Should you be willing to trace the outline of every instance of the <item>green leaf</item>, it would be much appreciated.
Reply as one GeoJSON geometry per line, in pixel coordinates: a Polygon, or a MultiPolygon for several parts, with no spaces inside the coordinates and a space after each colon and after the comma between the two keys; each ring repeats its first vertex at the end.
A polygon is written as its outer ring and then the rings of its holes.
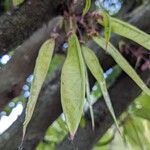
{"type": "Polygon", "coordinates": [[[115,114],[113,108],[109,95],[107,90],[106,83],[104,76],[104,73],[102,68],[94,52],[88,48],[84,46],[82,48],[85,61],[89,69],[99,84],[99,85],[101,88],[102,93],[105,100],[107,106],[109,110],[116,125],[118,130],[119,130],[119,128],[115,114]]]}
{"type": "Polygon", "coordinates": [[[64,65],[62,69],[61,78],[61,101],[63,109],[64,114],[66,119],[66,122],[70,133],[70,137],[73,141],[74,135],[80,122],[83,110],[83,108],[85,97],[85,68],[83,59],[79,42],[77,37],[74,32],[69,38],[68,41],[68,52],[67,57],[65,61],[64,65]]]}
{"type": "MultiPolygon", "coordinates": [[[[138,75],[135,71],[130,65],[127,61],[114,46],[110,43],[109,42],[106,52],[107,52],[111,55],[118,65],[130,76],[133,81],[135,81],[135,82],[143,91],[149,95],[150,95],[150,90],[138,75]]],[[[104,38],[100,37],[94,37],[93,40],[101,47],[105,50],[106,40],[104,38]]]]}
{"type": "Polygon", "coordinates": [[[138,146],[139,149],[139,146],[141,150],[143,150],[143,143],[141,138],[140,133],[141,128],[138,127],[140,127],[135,120],[137,118],[133,119],[135,118],[127,118],[124,124],[123,123],[123,128],[124,130],[123,131],[126,139],[127,138],[129,142],[130,143],[135,146],[138,146]]]}
{"type": "Polygon", "coordinates": [[[133,111],[134,109],[134,114],[138,116],[139,117],[146,119],[150,121],[150,96],[149,96],[145,94],[141,94],[136,100],[137,104],[138,107],[134,108],[133,111]]]}
{"type": "MultiPolygon", "coordinates": [[[[114,84],[117,79],[121,74],[122,73],[122,69],[117,65],[116,65],[111,69],[113,69],[111,73],[111,74],[108,75],[106,79],[106,81],[107,89],[108,89],[114,84]]],[[[96,86],[97,88],[96,89],[92,91],[92,95],[97,99],[101,97],[102,95],[101,90],[97,83],[93,86],[96,86]]]]}
{"type": "Polygon", "coordinates": [[[134,114],[139,117],[143,118],[150,121],[150,109],[146,108],[140,108],[142,109],[138,109],[134,110],[134,114]]]}
{"type": "Polygon", "coordinates": [[[150,110],[150,96],[146,95],[148,94],[142,93],[141,95],[136,98],[136,100],[141,106],[150,110]]]}
{"type": "Polygon", "coordinates": [[[103,13],[103,20],[104,32],[104,36],[106,40],[106,48],[107,50],[107,46],[110,39],[111,33],[111,22],[110,17],[104,10],[103,13]]]}
{"type": "Polygon", "coordinates": [[[16,6],[17,6],[23,2],[25,0],[11,0],[13,1],[13,5],[16,6]]]}
{"type": "Polygon", "coordinates": [[[91,6],[91,0],[86,0],[85,4],[86,2],[85,7],[86,8],[84,8],[82,16],[86,15],[86,14],[89,10],[91,6]]]}
{"type": "Polygon", "coordinates": [[[141,45],[145,48],[149,50],[150,50],[150,35],[146,33],[131,25],[127,23],[117,19],[113,18],[111,18],[111,24],[112,32],[113,32],[120,35],[132,40],[141,45]]]}
{"type": "Polygon", "coordinates": [[[46,41],[41,47],[37,58],[35,67],[34,72],[34,76],[33,81],[31,86],[30,95],[27,105],[26,112],[26,114],[23,129],[23,138],[24,138],[27,126],[30,121],[36,104],[38,96],[40,92],[42,86],[47,74],[53,53],[54,48],[55,44],[55,40],[54,39],[50,39],[46,41]]]}
{"type": "Polygon", "coordinates": [[[12,8],[13,4],[12,0],[6,0],[2,3],[5,3],[3,5],[5,6],[3,6],[5,11],[8,11],[12,8]]]}

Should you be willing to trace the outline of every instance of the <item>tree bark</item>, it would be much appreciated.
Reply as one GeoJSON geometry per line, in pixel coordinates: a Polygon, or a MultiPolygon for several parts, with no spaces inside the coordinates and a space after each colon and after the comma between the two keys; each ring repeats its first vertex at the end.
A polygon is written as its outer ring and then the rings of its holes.
{"type": "MultiPolygon", "coordinates": [[[[25,137],[23,146],[25,150],[34,150],[37,145],[43,138],[47,129],[57,118],[62,112],[60,100],[60,93],[59,91],[60,87],[60,83],[59,81],[61,66],[56,69],[52,75],[48,77],[48,78],[44,84],[41,91],[31,120],[28,126],[27,131],[25,137]]],[[[22,132],[24,117],[24,112],[13,124],[11,127],[0,136],[0,149],[3,150],[17,150],[19,147],[21,143],[22,136],[22,132]]]]}
{"type": "MultiPolygon", "coordinates": [[[[54,17],[59,16],[57,15],[62,15],[64,10],[66,9],[68,1],[62,0],[56,0],[58,1],[50,0],[25,0],[25,1],[19,8],[15,8],[0,17],[0,54],[3,54],[9,51],[23,43],[23,41],[30,37],[32,34],[44,24],[54,17]]],[[[81,13],[85,0],[77,0],[74,8],[74,12],[81,13]]]]}
{"type": "MultiPolygon", "coordinates": [[[[0,73],[0,86],[1,84],[0,93],[0,111],[2,111],[2,110],[6,104],[14,98],[18,96],[22,90],[22,87],[25,83],[26,79],[33,71],[35,65],[35,61],[37,57],[38,53],[39,50],[44,41],[48,39],[50,37],[50,33],[54,31],[52,30],[57,27],[59,31],[59,26],[62,21],[62,17],[57,17],[53,19],[46,25],[45,25],[31,36],[29,39],[16,49],[14,54],[9,62],[5,66],[1,68],[0,73]]],[[[59,41],[56,42],[59,43],[59,41]]]]}

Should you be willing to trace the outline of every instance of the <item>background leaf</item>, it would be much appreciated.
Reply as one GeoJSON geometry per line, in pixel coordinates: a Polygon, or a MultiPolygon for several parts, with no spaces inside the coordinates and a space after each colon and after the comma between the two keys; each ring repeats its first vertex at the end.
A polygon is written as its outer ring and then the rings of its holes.
{"type": "Polygon", "coordinates": [[[30,96],[27,104],[26,113],[24,124],[23,131],[23,137],[24,137],[26,130],[28,124],[32,116],[37,100],[38,96],[42,86],[47,74],[51,60],[55,44],[55,43],[54,39],[50,39],[46,41],[41,47],[36,61],[36,65],[35,65],[33,81],[31,87],[30,96]]]}
{"type": "Polygon", "coordinates": [[[61,78],[61,99],[63,110],[66,120],[67,125],[70,132],[71,139],[73,139],[75,133],[77,129],[80,122],[83,110],[84,101],[85,97],[85,73],[84,62],[82,57],[80,45],[77,37],[74,33],[69,37],[68,42],[68,52],[67,57],[64,64],[62,71],[61,78]]]}
{"type": "MultiPolygon", "coordinates": [[[[135,82],[143,91],[149,95],[150,95],[150,90],[142,80],[131,66],[126,60],[114,46],[110,43],[109,42],[107,49],[106,53],[107,51],[113,58],[122,69],[131,77],[134,82],[135,80],[135,82]]],[[[105,50],[106,40],[104,38],[100,37],[94,37],[93,40],[101,47],[105,50]]]]}

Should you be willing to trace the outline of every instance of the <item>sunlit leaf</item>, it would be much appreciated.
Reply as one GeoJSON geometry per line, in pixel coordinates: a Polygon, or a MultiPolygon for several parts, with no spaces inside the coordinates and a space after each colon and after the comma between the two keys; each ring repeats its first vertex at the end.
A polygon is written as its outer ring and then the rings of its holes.
{"type": "Polygon", "coordinates": [[[16,6],[17,6],[23,2],[25,0],[13,0],[13,5],[16,6]]]}
{"type": "Polygon", "coordinates": [[[82,57],[80,45],[77,37],[74,33],[69,37],[68,42],[68,52],[67,57],[65,61],[64,65],[62,69],[61,80],[61,101],[63,109],[64,114],[66,119],[66,121],[70,134],[71,137],[70,137],[72,140],[80,122],[83,110],[84,101],[85,97],[85,71],[84,62],[82,57]]]}
{"type": "Polygon", "coordinates": [[[144,134],[144,127],[140,119],[139,119],[135,117],[130,116],[127,118],[126,119],[123,125],[124,133],[125,137],[130,144],[139,149],[144,150],[146,146],[145,144],[147,143],[147,140],[144,134]]]}
{"type": "Polygon", "coordinates": [[[101,88],[102,93],[104,97],[106,104],[109,110],[116,125],[119,131],[119,128],[116,117],[114,112],[113,107],[111,103],[111,102],[107,89],[105,80],[104,75],[103,69],[102,68],[94,52],[88,48],[84,46],[82,48],[85,61],[89,69],[99,84],[99,85],[101,88]]]}
{"type": "Polygon", "coordinates": [[[149,50],[150,50],[150,35],[146,33],[131,25],[127,23],[117,19],[113,18],[111,18],[111,22],[112,32],[113,32],[120,35],[132,40],[141,45],[145,48],[149,50]]]}
{"type": "MultiPolygon", "coordinates": [[[[107,49],[106,53],[107,51],[113,58],[120,67],[128,74],[143,91],[149,95],[150,95],[150,90],[146,85],[135,71],[131,66],[126,60],[114,46],[110,43],[109,42],[107,49]]],[[[106,40],[104,38],[100,37],[94,37],[93,40],[101,47],[105,50],[106,40]]]]}
{"type": "Polygon", "coordinates": [[[47,70],[48,71],[52,56],[55,44],[55,40],[54,39],[50,39],[46,41],[41,47],[37,58],[35,67],[34,72],[34,76],[33,81],[31,86],[30,95],[29,99],[27,104],[26,113],[24,124],[23,131],[23,137],[24,137],[26,130],[27,127],[29,122],[30,122],[35,106],[37,101],[38,96],[42,86],[47,74],[47,70]]]}
{"type": "Polygon", "coordinates": [[[85,4],[85,8],[84,8],[82,16],[84,16],[89,10],[91,6],[91,0],[86,0],[85,4]]]}

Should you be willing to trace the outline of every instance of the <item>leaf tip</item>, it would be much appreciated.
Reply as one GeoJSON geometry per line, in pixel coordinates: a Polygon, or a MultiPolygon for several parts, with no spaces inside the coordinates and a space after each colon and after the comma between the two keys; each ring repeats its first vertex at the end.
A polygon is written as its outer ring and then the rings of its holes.
{"type": "Polygon", "coordinates": [[[76,133],[70,133],[69,139],[72,141],[74,140],[75,134],[76,133]]]}

